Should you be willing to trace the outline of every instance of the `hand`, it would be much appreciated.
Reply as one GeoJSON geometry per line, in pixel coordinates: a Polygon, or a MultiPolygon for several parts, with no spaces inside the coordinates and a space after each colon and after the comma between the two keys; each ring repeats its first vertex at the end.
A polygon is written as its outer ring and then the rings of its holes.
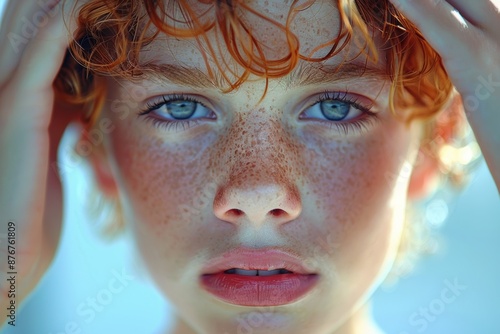
{"type": "MultiPolygon", "coordinates": [[[[79,117],[78,113],[67,109],[55,100],[52,84],[63,62],[70,35],[63,19],[62,7],[59,1],[21,1],[11,0],[7,5],[0,32],[0,119],[0,234],[7,234],[7,222],[12,221],[16,224],[15,263],[16,279],[16,310],[20,303],[36,285],[51,262],[58,244],[61,227],[62,209],[62,198],[61,183],[56,169],[51,167],[57,160],[57,150],[62,134],[69,123],[79,117]]],[[[0,309],[5,311],[10,299],[6,296],[10,286],[3,275],[8,271],[7,262],[7,239],[0,239],[0,309]]],[[[65,3],[65,9],[70,8],[69,3],[65,3]]]]}
{"type": "Polygon", "coordinates": [[[431,46],[439,53],[452,82],[461,96],[466,114],[498,189],[500,190],[500,0],[390,0],[399,10],[417,26],[431,46]]]}

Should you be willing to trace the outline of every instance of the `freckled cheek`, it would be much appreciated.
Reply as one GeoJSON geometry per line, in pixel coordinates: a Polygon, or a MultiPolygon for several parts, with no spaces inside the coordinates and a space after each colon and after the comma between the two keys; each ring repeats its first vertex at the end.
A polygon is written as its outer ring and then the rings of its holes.
{"type": "MultiPolygon", "coordinates": [[[[399,237],[395,231],[399,231],[397,224],[402,223],[393,219],[393,209],[389,204],[394,194],[395,184],[387,179],[388,172],[398,173],[407,150],[404,137],[400,137],[398,141],[390,141],[365,139],[356,143],[348,143],[337,145],[324,145],[316,150],[309,150],[309,160],[315,162],[308,171],[307,178],[313,180],[310,184],[310,190],[318,199],[318,209],[325,218],[324,225],[324,233],[319,240],[326,240],[331,263],[337,274],[353,284],[345,287],[345,291],[361,295],[374,278],[378,276],[383,265],[398,244],[399,237]]],[[[405,192],[396,195],[404,199],[405,192]]]]}
{"type": "Polygon", "coordinates": [[[132,219],[137,228],[147,228],[152,233],[164,232],[168,224],[168,233],[174,233],[177,225],[191,221],[202,214],[199,208],[207,205],[202,197],[203,192],[202,185],[207,184],[209,180],[207,173],[207,152],[203,153],[204,145],[197,142],[190,144],[174,145],[168,144],[161,138],[155,139],[151,135],[144,136],[116,131],[111,140],[115,160],[117,180],[132,219]]]}
{"type": "MultiPolygon", "coordinates": [[[[316,142],[314,149],[307,150],[309,164],[306,175],[309,181],[310,189],[317,199],[317,208],[327,219],[326,223],[333,227],[347,232],[338,237],[340,242],[349,242],[349,238],[356,238],[369,231],[373,232],[374,225],[381,224],[390,229],[390,224],[392,209],[389,204],[394,195],[396,187],[394,178],[388,178],[388,175],[397,175],[408,153],[409,139],[408,135],[398,129],[387,128],[383,131],[391,131],[391,135],[387,136],[379,132],[367,137],[337,143],[330,141],[316,142]]],[[[405,198],[406,193],[398,193],[398,198],[405,198]]],[[[379,230],[375,233],[385,233],[379,230]]]]}

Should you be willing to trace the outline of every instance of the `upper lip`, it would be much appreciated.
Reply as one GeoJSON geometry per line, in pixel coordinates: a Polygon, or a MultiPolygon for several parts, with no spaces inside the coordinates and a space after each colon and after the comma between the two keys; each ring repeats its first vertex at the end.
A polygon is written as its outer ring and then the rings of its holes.
{"type": "Polygon", "coordinates": [[[259,249],[247,248],[236,248],[224,253],[220,256],[210,260],[202,269],[202,274],[213,274],[225,271],[233,268],[237,268],[247,270],[266,270],[285,269],[297,274],[314,274],[314,271],[302,260],[297,256],[283,250],[272,248],[263,248],[259,249]]]}

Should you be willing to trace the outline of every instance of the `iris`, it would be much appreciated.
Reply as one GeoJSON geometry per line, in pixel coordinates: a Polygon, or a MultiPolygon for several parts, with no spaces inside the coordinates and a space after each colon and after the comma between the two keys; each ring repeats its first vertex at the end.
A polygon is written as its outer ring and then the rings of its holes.
{"type": "Polygon", "coordinates": [[[336,100],[328,99],[330,100],[325,100],[320,102],[320,108],[323,115],[329,120],[334,120],[336,121],[344,119],[348,114],[350,110],[350,105],[344,102],[336,100]]]}

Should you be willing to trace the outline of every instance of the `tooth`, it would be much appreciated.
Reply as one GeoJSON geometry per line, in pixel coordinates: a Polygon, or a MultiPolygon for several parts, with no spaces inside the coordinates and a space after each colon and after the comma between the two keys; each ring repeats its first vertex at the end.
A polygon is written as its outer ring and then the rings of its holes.
{"type": "Polygon", "coordinates": [[[268,276],[275,275],[280,273],[280,270],[278,269],[274,270],[269,270],[271,271],[263,270],[259,270],[258,272],[258,276],[268,276]]]}
{"type": "Polygon", "coordinates": [[[266,270],[247,270],[235,268],[231,268],[233,269],[226,270],[225,273],[228,274],[236,274],[248,276],[269,276],[273,275],[291,273],[290,271],[284,269],[266,270]]]}
{"type": "Polygon", "coordinates": [[[236,274],[250,276],[257,276],[258,270],[248,270],[238,269],[236,268],[234,273],[236,274]]]}

